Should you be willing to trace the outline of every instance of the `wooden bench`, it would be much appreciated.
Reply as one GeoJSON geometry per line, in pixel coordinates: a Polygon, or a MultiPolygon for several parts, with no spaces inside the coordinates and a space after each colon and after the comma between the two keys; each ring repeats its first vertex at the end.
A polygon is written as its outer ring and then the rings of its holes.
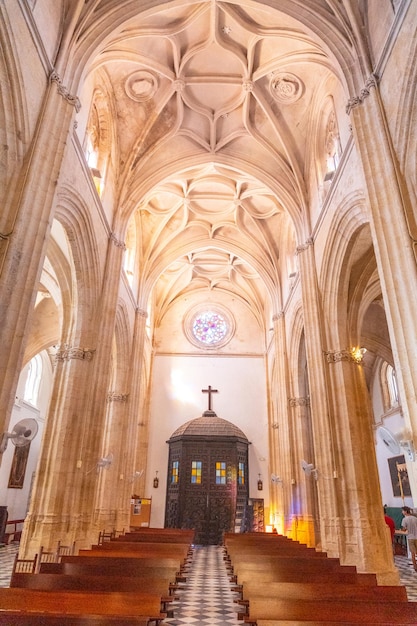
{"type": "Polygon", "coordinates": [[[58,615],[58,606],[60,613],[81,617],[85,615],[120,617],[128,619],[139,618],[158,624],[166,617],[166,613],[161,611],[161,599],[159,594],[135,592],[102,592],[98,591],[92,592],[68,591],[41,591],[23,588],[0,588],[0,603],[1,611],[24,611],[29,617],[32,611],[37,613],[42,612],[58,615]]]}
{"type": "Polygon", "coordinates": [[[341,565],[339,559],[333,558],[322,559],[308,558],[304,558],[296,556],[288,556],[260,555],[262,556],[249,558],[244,556],[241,560],[238,556],[232,560],[233,573],[239,577],[245,571],[252,571],[255,577],[257,571],[261,572],[267,570],[278,572],[281,571],[303,571],[306,577],[309,573],[322,572],[329,576],[335,571],[346,572],[356,572],[356,566],[341,565]]]}
{"type": "Polygon", "coordinates": [[[12,541],[20,542],[23,526],[25,519],[18,519],[8,520],[6,523],[6,530],[4,534],[4,541],[7,545],[12,541]],[[13,526],[13,530],[7,530],[7,526],[13,526]],[[18,526],[22,526],[22,528],[18,528],[18,526]]]}
{"type": "Polygon", "coordinates": [[[334,600],[339,599],[357,601],[408,602],[407,593],[405,586],[376,586],[338,583],[331,581],[318,583],[306,582],[291,583],[287,582],[272,582],[266,585],[257,581],[246,582],[242,584],[242,595],[245,603],[252,607],[252,598],[258,598],[291,599],[295,601],[302,600],[334,600]]]}
{"type": "MultiPolygon", "coordinates": [[[[350,621],[347,616],[345,621],[317,621],[313,619],[299,620],[265,620],[261,619],[256,622],[257,626],[355,626],[359,623],[350,621]]],[[[387,621],[372,621],[372,617],[368,617],[367,621],[365,622],[366,626],[393,626],[391,622],[387,621]]],[[[410,622],[409,620],[405,621],[404,620],[395,624],[395,626],[415,626],[415,621],[410,622]]]]}
{"type": "Polygon", "coordinates": [[[100,545],[94,545],[89,549],[85,549],[79,550],[78,555],[83,555],[87,552],[99,553],[106,552],[135,553],[140,553],[149,556],[153,555],[157,556],[161,555],[165,557],[177,557],[184,559],[191,554],[191,549],[188,544],[176,543],[141,542],[115,541],[110,541],[100,545]]]}
{"type": "Polygon", "coordinates": [[[150,575],[151,571],[162,570],[167,573],[163,577],[170,578],[172,583],[185,578],[181,570],[178,566],[178,560],[170,558],[129,557],[111,556],[98,556],[90,555],[88,556],[63,556],[60,564],[45,564],[41,566],[41,572],[49,573],[56,572],[55,566],[63,566],[64,573],[74,574],[86,572],[89,567],[88,573],[92,574],[95,572],[100,575],[107,574],[119,575],[122,571],[124,576],[131,576],[146,572],[150,575]]]}
{"type": "Polygon", "coordinates": [[[134,558],[134,564],[124,565],[122,570],[118,564],[114,564],[110,561],[100,562],[102,566],[98,567],[90,562],[55,563],[42,564],[40,568],[40,574],[63,574],[77,576],[81,576],[85,575],[92,576],[108,577],[117,576],[143,578],[154,578],[167,579],[171,584],[175,582],[178,571],[176,567],[161,567],[156,564],[143,566],[140,561],[134,558]]]}
{"type": "Polygon", "coordinates": [[[306,600],[280,599],[262,597],[251,599],[249,609],[249,617],[243,618],[246,624],[261,626],[279,626],[280,622],[287,625],[292,622],[315,621],[324,626],[330,621],[336,623],[363,624],[382,624],[388,626],[394,626],[400,624],[417,625],[417,603],[407,602],[378,602],[374,601],[354,602],[350,600],[306,600]]]}
{"type": "Polygon", "coordinates": [[[123,535],[109,539],[112,542],[121,542],[126,541],[133,542],[174,543],[185,544],[191,547],[192,541],[192,537],[185,537],[182,535],[167,533],[159,534],[161,533],[144,533],[128,532],[123,535]]]}
{"type": "MultiPolygon", "coordinates": [[[[267,587],[273,582],[280,582],[301,583],[306,582],[306,574],[301,570],[284,571],[280,570],[276,571],[254,571],[250,569],[242,572],[239,576],[239,588],[244,584],[253,580],[263,584],[267,587]]],[[[377,578],[375,574],[368,573],[348,572],[335,571],[331,573],[331,582],[334,583],[371,586],[377,586],[377,578]]],[[[308,582],[315,582],[317,583],[329,581],[329,575],[320,571],[308,573],[308,582]]]]}
{"type": "Polygon", "coordinates": [[[141,576],[123,576],[123,571],[120,575],[105,575],[85,573],[81,574],[50,573],[28,574],[15,574],[11,580],[10,587],[43,590],[64,590],[87,591],[117,591],[121,592],[146,591],[151,591],[160,595],[161,597],[169,595],[170,585],[171,581],[167,578],[157,577],[152,577],[145,573],[141,576]]]}
{"type": "Polygon", "coordinates": [[[5,626],[117,626],[148,626],[151,622],[146,618],[141,617],[111,616],[91,615],[73,616],[75,615],[57,613],[57,611],[48,613],[32,611],[28,612],[3,610],[0,607],[0,625],[5,626]]]}

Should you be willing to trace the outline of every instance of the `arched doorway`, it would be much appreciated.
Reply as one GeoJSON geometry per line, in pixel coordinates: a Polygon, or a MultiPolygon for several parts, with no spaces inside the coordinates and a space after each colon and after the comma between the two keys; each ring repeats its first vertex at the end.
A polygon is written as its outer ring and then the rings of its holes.
{"type": "Polygon", "coordinates": [[[223,532],[229,532],[240,529],[243,513],[248,500],[248,439],[240,429],[230,422],[218,417],[214,411],[208,410],[201,416],[184,424],[174,432],[169,441],[169,455],[165,523],[165,527],[194,528],[196,532],[195,543],[203,545],[221,543],[223,532]]]}

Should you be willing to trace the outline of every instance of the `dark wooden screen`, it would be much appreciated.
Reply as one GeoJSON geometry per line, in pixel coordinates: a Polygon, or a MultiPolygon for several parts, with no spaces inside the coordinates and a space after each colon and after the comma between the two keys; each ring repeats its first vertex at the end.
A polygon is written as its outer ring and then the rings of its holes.
{"type": "Polygon", "coordinates": [[[165,527],[192,528],[196,530],[195,543],[204,545],[221,543],[223,531],[234,531],[237,521],[237,503],[248,500],[248,445],[234,437],[213,438],[209,440],[199,437],[184,437],[184,439],[170,443],[165,523],[165,527]],[[191,467],[193,461],[201,461],[202,465],[201,484],[191,483],[191,467]],[[216,484],[216,462],[226,462],[226,484],[216,484]],[[173,483],[171,474],[172,464],[176,459],[179,463],[178,483],[173,483]],[[244,484],[238,485],[238,472],[239,462],[244,463],[244,484]]]}

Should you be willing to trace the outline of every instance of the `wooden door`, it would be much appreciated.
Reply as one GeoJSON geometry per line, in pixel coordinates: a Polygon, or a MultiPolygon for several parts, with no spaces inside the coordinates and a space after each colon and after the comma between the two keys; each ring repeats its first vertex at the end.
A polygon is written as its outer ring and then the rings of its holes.
{"type": "Polygon", "coordinates": [[[177,447],[171,450],[171,464],[179,457],[179,477],[177,485],[173,484],[168,475],[166,518],[165,525],[169,527],[192,528],[196,531],[195,543],[202,545],[222,543],[223,532],[232,532],[235,526],[237,496],[244,490],[244,497],[248,497],[246,481],[242,479],[242,472],[247,473],[247,446],[242,446],[233,441],[229,442],[192,442],[182,443],[180,452],[177,447]]]}

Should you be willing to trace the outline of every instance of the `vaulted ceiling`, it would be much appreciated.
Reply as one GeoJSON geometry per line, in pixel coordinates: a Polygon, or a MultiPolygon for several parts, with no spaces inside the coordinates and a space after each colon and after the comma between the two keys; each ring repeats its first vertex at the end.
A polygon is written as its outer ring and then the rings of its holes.
{"type": "MultiPolygon", "coordinates": [[[[323,43],[296,18],[270,6],[289,7],[288,2],[225,2],[218,0],[205,0],[198,2],[151,2],[134,14],[130,1],[126,3],[125,21],[113,2],[100,2],[79,31],[80,48],[95,36],[96,54],[86,69],[86,97],[91,97],[92,85],[110,99],[112,126],[104,130],[112,136],[118,202],[135,223],[139,273],[145,302],[152,288],[160,316],[180,296],[204,289],[240,298],[262,320],[268,311],[280,308],[292,285],[288,277],[294,270],[296,241],[311,234],[309,187],[316,156],[314,142],[320,120],[320,105],[333,86],[342,92],[333,59],[323,43]],[[102,41],[91,27],[99,29],[102,22],[102,41]],[[109,14],[114,19],[114,29],[109,28],[109,14]]],[[[304,23],[309,12],[335,22],[339,15],[324,2],[308,2],[304,13],[299,2],[292,2],[292,13],[298,5],[304,23]]]]}

